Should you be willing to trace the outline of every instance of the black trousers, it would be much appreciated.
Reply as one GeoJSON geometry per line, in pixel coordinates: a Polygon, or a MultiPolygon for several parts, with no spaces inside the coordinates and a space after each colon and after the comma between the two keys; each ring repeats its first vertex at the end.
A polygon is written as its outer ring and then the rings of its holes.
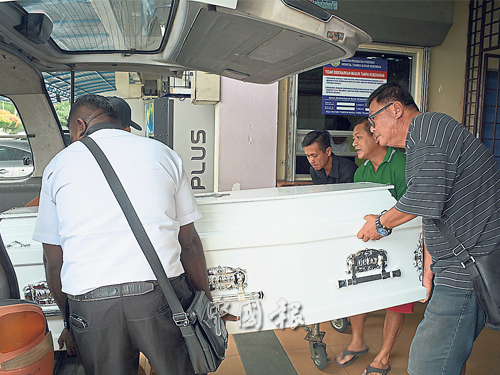
{"type": "MultiPolygon", "coordinates": [[[[160,287],[156,285],[153,290],[145,294],[129,296],[78,301],[69,299],[70,320],[69,318],[70,330],[76,343],[80,359],[87,375],[137,375],[140,351],[148,358],[158,375],[186,375],[194,373],[184,341],[179,329],[173,321],[171,311],[160,287]]],[[[194,289],[187,275],[183,274],[171,282],[174,289],[184,309],[188,308],[194,296],[194,289]]]]}

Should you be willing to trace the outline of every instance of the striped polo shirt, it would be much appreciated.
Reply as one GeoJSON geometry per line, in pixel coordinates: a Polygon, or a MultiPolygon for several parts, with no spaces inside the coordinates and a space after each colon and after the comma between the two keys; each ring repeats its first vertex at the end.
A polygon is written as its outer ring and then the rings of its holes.
{"type": "Polygon", "coordinates": [[[407,191],[394,207],[400,211],[422,217],[425,244],[433,260],[431,268],[435,275],[435,284],[461,289],[472,290],[473,285],[469,275],[452,254],[452,247],[446,240],[434,223],[433,219],[442,219],[471,255],[479,255],[488,253],[500,247],[500,170],[495,159],[487,148],[458,122],[446,114],[438,113],[423,113],[416,116],[411,122],[406,140],[406,178],[408,187],[407,191]]]}

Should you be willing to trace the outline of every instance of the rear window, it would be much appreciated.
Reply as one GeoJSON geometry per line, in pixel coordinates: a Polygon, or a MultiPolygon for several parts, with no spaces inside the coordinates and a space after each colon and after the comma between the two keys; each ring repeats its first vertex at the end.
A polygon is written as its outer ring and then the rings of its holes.
{"type": "Polygon", "coordinates": [[[31,175],[34,170],[34,166],[32,154],[29,142],[21,119],[14,104],[8,98],[0,96],[0,180],[25,178],[31,175]]]}
{"type": "Polygon", "coordinates": [[[164,35],[170,20],[172,7],[176,1],[154,0],[111,0],[103,1],[81,0],[27,0],[16,2],[29,12],[44,11],[53,22],[52,38],[61,49],[67,51],[140,51],[149,52],[158,50],[161,46],[164,35]]]}

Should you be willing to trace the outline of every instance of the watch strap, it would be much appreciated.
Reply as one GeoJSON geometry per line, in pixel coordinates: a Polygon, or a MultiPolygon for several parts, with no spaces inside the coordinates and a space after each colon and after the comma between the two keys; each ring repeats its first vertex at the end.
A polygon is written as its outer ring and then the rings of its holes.
{"type": "Polygon", "coordinates": [[[390,235],[392,233],[392,229],[389,228],[381,224],[381,216],[387,212],[387,210],[383,210],[377,217],[375,221],[377,232],[382,235],[378,230],[378,229],[382,229],[388,233],[384,236],[386,236],[390,235]]]}

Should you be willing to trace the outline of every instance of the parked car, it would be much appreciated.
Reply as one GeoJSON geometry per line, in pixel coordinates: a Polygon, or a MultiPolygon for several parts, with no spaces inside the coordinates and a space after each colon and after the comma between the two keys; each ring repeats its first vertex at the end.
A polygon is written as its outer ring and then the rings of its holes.
{"type": "Polygon", "coordinates": [[[0,139],[0,179],[23,178],[29,177],[33,172],[34,168],[31,150],[27,139],[0,139]]]}

